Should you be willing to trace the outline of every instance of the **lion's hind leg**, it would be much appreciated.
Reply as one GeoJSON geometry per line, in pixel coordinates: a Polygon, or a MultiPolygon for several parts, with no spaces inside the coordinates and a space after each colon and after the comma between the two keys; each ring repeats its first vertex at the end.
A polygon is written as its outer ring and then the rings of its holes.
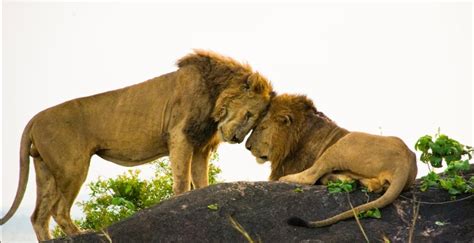
{"type": "Polygon", "coordinates": [[[54,219],[64,232],[69,236],[74,235],[81,233],[81,231],[73,222],[70,215],[70,210],[80,188],[80,185],[78,189],[71,187],[69,193],[65,193],[59,192],[60,196],[52,211],[52,215],[54,219]]]}
{"type": "MultiPolygon", "coordinates": [[[[46,176],[41,180],[50,181],[52,185],[40,189],[45,195],[49,195],[48,199],[38,195],[38,200],[48,206],[48,222],[51,215],[56,222],[67,235],[74,235],[80,233],[79,229],[73,222],[70,216],[70,210],[81,187],[87,176],[90,162],[90,153],[83,153],[84,150],[76,148],[78,143],[70,142],[72,143],[62,144],[58,142],[57,146],[41,146],[45,144],[36,143],[40,155],[42,159],[39,164],[35,158],[35,164],[40,169],[46,169],[47,173],[42,173],[46,176]]],[[[37,188],[41,188],[40,183],[37,188]]],[[[40,176],[36,178],[40,180],[40,176]]]]}
{"type": "Polygon", "coordinates": [[[383,191],[384,189],[384,184],[377,178],[364,178],[359,180],[360,184],[367,188],[367,191],[371,192],[375,192],[378,193],[383,191]]]}
{"type": "Polygon", "coordinates": [[[34,163],[36,174],[37,193],[36,204],[35,209],[31,217],[31,221],[35,232],[37,236],[38,240],[42,241],[51,239],[51,235],[49,231],[49,224],[51,216],[51,211],[54,205],[59,199],[59,195],[57,191],[56,182],[51,172],[44,162],[41,157],[34,157],[34,163]]]}
{"type": "Polygon", "coordinates": [[[350,174],[347,174],[343,172],[341,173],[330,173],[323,176],[320,180],[321,184],[326,185],[330,182],[342,181],[345,182],[350,182],[355,180],[355,178],[351,177],[350,174]]]}
{"type": "MultiPolygon", "coordinates": [[[[53,208],[52,214],[54,219],[64,232],[69,236],[79,234],[81,231],[73,222],[70,215],[70,211],[72,206],[71,199],[71,197],[68,197],[61,193],[60,198],[53,208]]],[[[72,197],[72,202],[74,202],[75,196],[73,199],[72,197]]]]}
{"type": "Polygon", "coordinates": [[[377,193],[381,192],[385,189],[386,185],[379,180],[379,178],[366,178],[360,175],[353,173],[349,171],[341,171],[343,172],[329,173],[323,176],[320,180],[321,184],[326,185],[331,181],[332,182],[338,181],[349,182],[357,180],[361,185],[367,188],[367,191],[371,192],[375,192],[377,193]]]}
{"type": "Polygon", "coordinates": [[[56,175],[58,184],[58,190],[59,198],[52,211],[52,215],[54,219],[66,234],[70,236],[75,235],[81,233],[81,230],[76,226],[72,220],[70,215],[70,211],[75,200],[87,176],[90,161],[90,157],[86,156],[78,159],[73,163],[77,165],[73,168],[67,167],[63,169],[67,170],[62,172],[63,176],[56,175]]]}

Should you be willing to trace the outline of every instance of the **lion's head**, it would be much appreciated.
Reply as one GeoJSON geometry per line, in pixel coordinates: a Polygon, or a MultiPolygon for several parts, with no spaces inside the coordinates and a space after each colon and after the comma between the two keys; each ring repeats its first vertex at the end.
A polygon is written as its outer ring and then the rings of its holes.
{"type": "Polygon", "coordinates": [[[215,97],[215,105],[211,115],[215,122],[217,122],[218,133],[222,141],[233,143],[240,143],[255,125],[256,122],[267,109],[273,94],[271,83],[263,76],[256,72],[247,64],[241,63],[233,59],[211,51],[201,50],[195,50],[193,53],[182,58],[178,61],[178,66],[183,67],[187,65],[192,65],[197,68],[207,84],[211,97],[215,97]]]}
{"type": "Polygon", "coordinates": [[[258,163],[264,163],[268,161],[274,163],[278,163],[285,158],[300,144],[300,140],[304,135],[317,114],[317,110],[314,106],[312,101],[302,95],[292,95],[285,94],[279,95],[272,99],[269,110],[256,127],[246,142],[246,146],[256,158],[258,163]]]}
{"type": "Polygon", "coordinates": [[[222,140],[232,143],[239,143],[243,141],[245,137],[254,127],[256,123],[267,109],[269,105],[272,94],[271,87],[264,77],[257,73],[254,73],[249,76],[245,82],[235,88],[231,89],[225,90],[218,100],[217,103],[214,116],[218,124],[218,130],[222,140]]]}

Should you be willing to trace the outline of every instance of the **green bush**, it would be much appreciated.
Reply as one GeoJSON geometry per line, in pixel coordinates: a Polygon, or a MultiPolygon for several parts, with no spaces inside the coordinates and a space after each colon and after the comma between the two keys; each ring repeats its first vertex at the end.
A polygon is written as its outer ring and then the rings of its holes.
{"type": "Polygon", "coordinates": [[[468,161],[472,159],[473,148],[462,144],[451,138],[438,132],[435,136],[435,141],[431,135],[422,136],[415,144],[415,150],[422,152],[420,160],[428,165],[430,172],[425,176],[421,178],[422,180],[420,190],[425,191],[431,187],[441,188],[445,190],[454,197],[457,195],[464,193],[474,193],[474,177],[472,177],[468,180],[465,180],[462,176],[464,172],[469,170],[470,166],[468,161]],[[444,175],[436,174],[432,169],[432,167],[439,168],[443,166],[443,164],[447,166],[444,175]]]}
{"type": "MultiPolygon", "coordinates": [[[[144,180],[139,178],[140,170],[131,170],[115,178],[105,179],[100,178],[96,181],[87,184],[90,191],[90,199],[86,201],[82,201],[77,203],[83,212],[84,217],[78,220],[74,220],[79,227],[85,230],[99,231],[104,228],[112,224],[130,216],[142,209],[149,207],[169,198],[173,195],[172,184],[173,186],[172,174],[168,159],[166,158],[152,162],[155,170],[154,177],[150,180],[144,180]]],[[[214,153],[211,157],[209,172],[209,183],[212,184],[218,183],[218,175],[222,170],[214,164],[218,161],[218,154],[214,153]]],[[[51,233],[55,238],[65,236],[60,227],[56,226],[51,233]]]]}
{"type": "Polygon", "coordinates": [[[453,139],[452,139],[445,135],[441,134],[437,134],[434,142],[432,136],[426,135],[422,137],[417,141],[415,145],[415,149],[423,153],[420,158],[421,161],[430,165],[434,167],[438,168],[442,167],[443,163],[441,162],[445,161],[445,164],[449,165],[453,162],[468,162],[472,157],[471,153],[473,152],[472,147],[464,145],[453,139]]]}

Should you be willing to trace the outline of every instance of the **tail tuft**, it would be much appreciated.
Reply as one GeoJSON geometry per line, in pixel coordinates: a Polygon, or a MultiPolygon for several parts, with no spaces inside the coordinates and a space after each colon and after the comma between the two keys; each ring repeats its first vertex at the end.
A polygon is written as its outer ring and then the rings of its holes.
{"type": "Polygon", "coordinates": [[[310,228],[310,226],[308,222],[298,217],[292,217],[288,219],[287,218],[287,223],[290,225],[294,226],[310,228]]]}

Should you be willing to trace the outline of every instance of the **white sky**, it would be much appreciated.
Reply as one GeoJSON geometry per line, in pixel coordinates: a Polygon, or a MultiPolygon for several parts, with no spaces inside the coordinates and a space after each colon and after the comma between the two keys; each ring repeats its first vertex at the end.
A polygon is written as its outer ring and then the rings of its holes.
{"type": "MultiPolygon", "coordinates": [[[[248,63],[270,79],[278,92],[303,93],[313,99],[319,110],[324,112],[341,126],[351,130],[399,136],[412,148],[417,138],[426,134],[434,134],[440,126],[441,131],[466,144],[473,144],[472,115],[472,9],[469,3],[454,4],[408,3],[399,4],[287,3],[182,4],[80,3],[72,4],[50,3],[3,3],[2,113],[1,180],[2,208],[9,208],[13,200],[18,180],[18,158],[20,138],[23,128],[32,116],[44,109],[67,100],[127,86],[175,70],[174,62],[193,48],[210,49],[248,63]]],[[[222,178],[226,181],[249,180],[266,180],[269,174],[268,166],[258,165],[243,144],[233,145],[222,144],[219,149],[222,178]]],[[[93,157],[87,181],[94,180],[99,176],[113,177],[129,169],[93,157]]],[[[31,214],[34,208],[35,192],[34,169],[31,164],[28,189],[20,209],[31,214]]],[[[78,200],[88,198],[84,185],[78,200]]],[[[419,165],[421,175],[426,174],[425,165],[419,165]]],[[[141,171],[153,172],[146,165],[141,171]]]]}

